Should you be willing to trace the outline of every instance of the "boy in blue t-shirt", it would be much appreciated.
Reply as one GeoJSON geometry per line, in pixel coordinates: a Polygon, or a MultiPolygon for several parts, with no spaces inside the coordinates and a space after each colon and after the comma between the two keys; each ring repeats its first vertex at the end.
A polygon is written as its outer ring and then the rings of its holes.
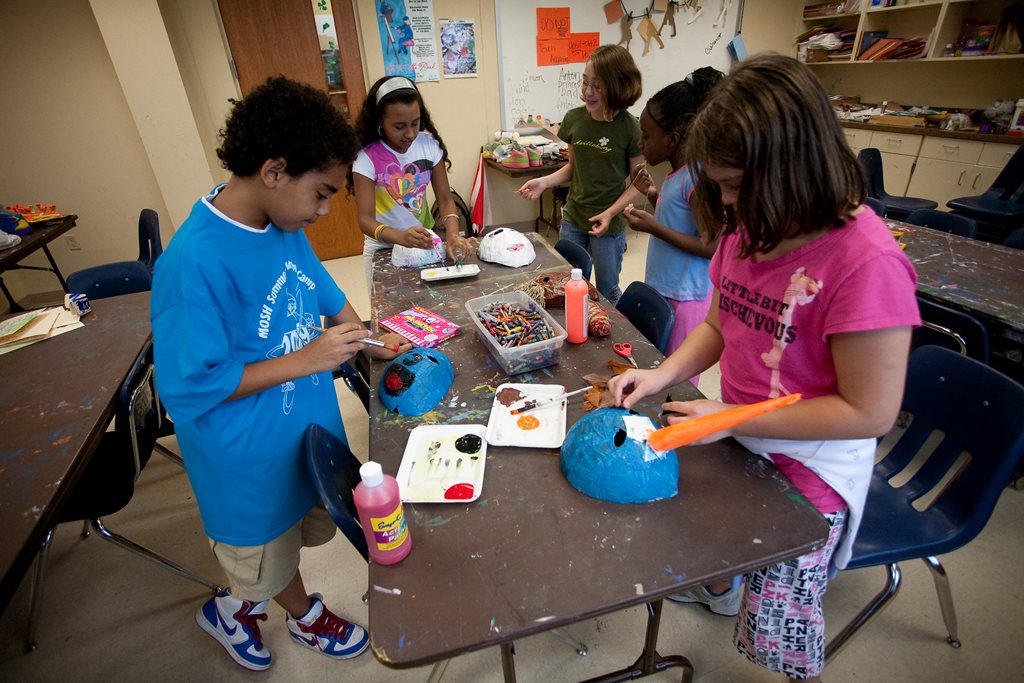
{"type": "MultiPolygon", "coordinates": [[[[199,200],[155,266],[151,308],[158,390],[171,417],[211,547],[229,579],[230,590],[221,591],[199,608],[195,619],[243,668],[265,670],[272,658],[262,641],[259,626],[271,598],[284,608],[287,628],[296,641],[334,658],[351,658],[363,652],[369,643],[365,629],[329,612],[319,594],[307,595],[298,567],[300,547],[326,544],[337,530],[320,503],[302,453],[302,437],[308,424],[319,423],[346,439],[330,370],[365,348],[367,333],[361,319],[315,255],[302,229],[328,213],[330,199],[345,183],[358,147],[350,126],[322,92],[281,77],[270,79],[236,104],[227,119],[218,156],[233,177],[199,200]],[[321,334],[321,315],[328,319],[321,334]]],[[[371,356],[388,359],[398,354],[381,348],[368,348],[371,356]]],[[[399,344],[399,353],[411,347],[403,338],[389,333],[385,340],[399,344]]]]}

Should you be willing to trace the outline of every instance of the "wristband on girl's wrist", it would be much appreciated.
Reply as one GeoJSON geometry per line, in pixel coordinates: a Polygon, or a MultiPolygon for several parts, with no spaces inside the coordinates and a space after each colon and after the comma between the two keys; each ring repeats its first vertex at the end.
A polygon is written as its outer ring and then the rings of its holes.
{"type": "Polygon", "coordinates": [[[377,241],[382,241],[383,231],[387,226],[384,224],[378,224],[375,229],[374,234],[374,239],[377,241]]]}
{"type": "Polygon", "coordinates": [[[460,217],[458,214],[454,213],[444,215],[441,219],[442,224],[443,223],[449,218],[453,218],[459,219],[460,217]]]}

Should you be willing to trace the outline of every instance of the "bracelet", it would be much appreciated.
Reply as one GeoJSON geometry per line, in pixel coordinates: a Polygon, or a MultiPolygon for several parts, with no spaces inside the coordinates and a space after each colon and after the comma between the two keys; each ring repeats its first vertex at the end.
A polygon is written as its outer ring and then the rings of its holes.
{"type": "Polygon", "coordinates": [[[451,217],[455,217],[456,219],[460,219],[460,218],[459,214],[453,213],[452,213],[444,215],[441,219],[442,224],[445,220],[446,220],[451,217]]]}
{"type": "Polygon", "coordinates": [[[387,226],[381,223],[376,226],[374,233],[374,239],[377,241],[382,241],[382,237],[383,231],[387,226]]]}

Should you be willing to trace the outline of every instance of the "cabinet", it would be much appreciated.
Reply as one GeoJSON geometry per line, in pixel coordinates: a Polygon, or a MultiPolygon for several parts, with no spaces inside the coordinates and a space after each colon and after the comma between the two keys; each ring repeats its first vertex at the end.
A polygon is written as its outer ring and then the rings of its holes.
{"type": "Polygon", "coordinates": [[[1015,145],[928,137],[922,147],[907,190],[907,195],[927,198],[939,202],[939,209],[944,209],[949,200],[959,197],[979,195],[989,187],[1017,148],[1015,145]]]}
{"type": "Polygon", "coordinates": [[[870,144],[866,146],[879,149],[882,159],[883,173],[885,188],[888,193],[897,196],[915,195],[908,193],[907,189],[921,145],[923,136],[914,134],[888,132],[884,131],[871,131],[870,144]]]}
{"type": "Polygon", "coordinates": [[[877,64],[877,62],[857,60],[857,55],[863,51],[861,45],[865,35],[883,32],[890,38],[924,39],[926,43],[924,53],[912,61],[941,62],[968,60],[1024,60],[1024,54],[979,54],[956,57],[943,57],[946,44],[956,44],[967,21],[976,25],[997,24],[1003,12],[1013,0],[904,0],[897,5],[889,7],[872,5],[871,0],[833,3],[837,14],[807,17],[809,7],[822,5],[821,0],[808,0],[802,4],[801,24],[797,31],[810,29],[817,25],[830,24],[838,30],[855,32],[852,52],[848,54],[832,53],[827,60],[815,63],[828,64],[852,63],[863,64],[877,64]]]}

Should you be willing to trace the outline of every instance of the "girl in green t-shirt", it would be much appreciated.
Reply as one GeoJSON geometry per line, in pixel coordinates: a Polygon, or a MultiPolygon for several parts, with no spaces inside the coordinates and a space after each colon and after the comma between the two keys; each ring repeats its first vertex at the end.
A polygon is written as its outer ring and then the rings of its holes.
{"type": "Polygon", "coordinates": [[[581,95],[584,105],[566,113],[559,130],[559,137],[568,144],[569,160],[565,166],[551,174],[527,181],[518,191],[525,198],[536,200],[547,189],[567,183],[570,187],[558,236],[588,249],[593,257],[597,290],[613,303],[620,297],[619,276],[626,244],[626,222],[621,214],[626,206],[643,195],[629,181],[646,163],[640,149],[641,130],[637,118],[625,110],[641,96],[641,75],[628,51],[618,45],[602,45],[592,53],[584,68],[581,95]]]}

